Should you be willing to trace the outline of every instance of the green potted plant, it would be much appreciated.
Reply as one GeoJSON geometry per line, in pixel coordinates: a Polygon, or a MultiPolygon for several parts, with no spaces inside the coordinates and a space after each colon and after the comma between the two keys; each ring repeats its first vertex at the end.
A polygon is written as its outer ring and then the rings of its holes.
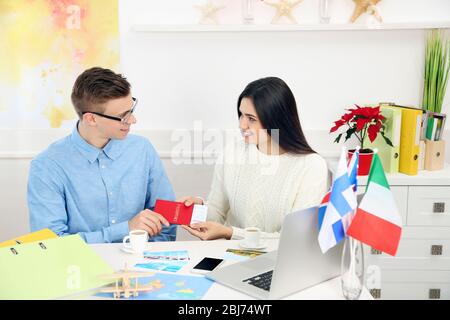
{"type": "Polygon", "coordinates": [[[423,95],[422,108],[432,112],[441,113],[443,103],[447,87],[450,68],[450,40],[445,35],[444,31],[437,29],[431,31],[428,37],[425,52],[425,63],[424,78],[423,95]]]}
{"type": "Polygon", "coordinates": [[[441,114],[444,99],[447,87],[450,69],[450,40],[443,30],[436,29],[431,31],[426,42],[425,55],[424,81],[423,92],[422,109],[427,111],[427,115],[423,118],[423,126],[426,128],[425,141],[421,143],[421,148],[425,149],[424,169],[429,170],[438,170],[443,169],[445,156],[445,144],[440,135],[435,137],[433,128],[438,128],[439,133],[444,131],[445,115],[441,114]]]}
{"type": "MultiPolygon", "coordinates": [[[[387,144],[392,147],[392,142],[385,135],[385,125],[382,123],[385,121],[385,117],[381,113],[380,106],[373,107],[369,106],[361,107],[355,104],[356,108],[346,110],[350,111],[342,115],[340,119],[334,122],[334,126],[330,129],[330,133],[336,132],[340,128],[345,125],[347,129],[339,134],[333,142],[339,143],[345,133],[345,142],[353,136],[357,139],[360,145],[358,175],[368,175],[373,157],[373,150],[369,148],[365,148],[365,142],[367,138],[372,142],[374,141],[379,134],[381,134],[387,144]]],[[[349,159],[355,151],[355,148],[349,151],[349,159]]]]}

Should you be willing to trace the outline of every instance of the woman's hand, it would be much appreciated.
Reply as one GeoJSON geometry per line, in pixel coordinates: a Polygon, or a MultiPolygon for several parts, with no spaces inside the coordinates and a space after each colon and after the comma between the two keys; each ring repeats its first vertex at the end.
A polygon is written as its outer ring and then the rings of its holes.
{"type": "Polygon", "coordinates": [[[203,205],[203,199],[201,199],[197,197],[188,196],[184,196],[176,200],[178,202],[182,202],[186,205],[184,206],[190,206],[193,204],[203,205]]]}
{"type": "Polygon", "coordinates": [[[232,228],[228,227],[216,222],[210,221],[205,221],[207,222],[195,223],[190,226],[182,225],[182,228],[186,230],[191,234],[203,240],[211,240],[223,238],[230,239],[232,235],[232,228]]]}

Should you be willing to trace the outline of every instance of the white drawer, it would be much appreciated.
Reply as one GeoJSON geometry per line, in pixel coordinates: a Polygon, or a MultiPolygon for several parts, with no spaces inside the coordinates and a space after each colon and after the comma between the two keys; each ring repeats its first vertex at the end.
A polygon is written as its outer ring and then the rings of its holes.
{"type": "Polygon", "coordinates": [[[366,286],[375,298],[380,299],[450,299],[450,271],[423,271],[401,270],[385,270],[377,271],[372,269],[366,277],[366,286]]]}
{"type": "Polygon", "coordinates": [[[404,226],[402,229],[402,235],[396,256],[394,257],[373,249],[369,246],[365,245],[363,250],[365,258],[366,265],[372,264],[391,269],[418,269],[423,268],[429,270],[450,270],[450,227],[414,227],[404,226]]]}
{"type": "Polygon", "coordinates": [[[410,226],[450,226],[450,186],[410,186],[408,194],[408,202],[407,225],[410,226]]]}
{"type": "Polygon", "coordinates": [[[399,246],[396,256],[394,257],[373,249],[367,245],[364,249],[365,253],[371,256],[380,256],[388,258],[410,257],[413,258],[417,257],[424,258],[435,258],[435,259],[443,257],[450,258],[450,239],[413,239],[401,238],[399,246]]]}
{"type": "Polygon", "coordinates": [[[375,289],[368,290],[375,299],[388,300],[450,300],[450,283],[418,283],[414,282],[408,283],[397,283],[393,282],[383,284],[379,290],[375,289]]]}
{"type": "MultiPolygon", "coordinates": [[[[367,269],[372,266],[380,268],[384,270],[404,270],[406,269],[414,271],[424,270],[445,271],[450,271],[450,258],[446,257],[434,258],[411,258],[380,256],[376,257],[376,256],[365,255],[364,260],[364,265],[367,269]]],[[[414,280],[413,278],[408,280],[410,281],[414,280]]]]}
{"type": "MultiPolygon", "coordinates": [[[[397,206],[398,209],[402,219],[402,225],[406,225],[407,221],[407,217],[408,195],[408,187],[406,186],[391,186],[390,188],[394,196],[397,206]]],[[[361,194],[365,192],[366,186],[358,186],[358,194],[361,194]]]]}

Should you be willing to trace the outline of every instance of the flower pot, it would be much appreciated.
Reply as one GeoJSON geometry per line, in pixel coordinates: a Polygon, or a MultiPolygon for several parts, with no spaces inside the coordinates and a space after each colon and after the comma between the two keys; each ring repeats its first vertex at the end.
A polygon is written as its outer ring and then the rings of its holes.
{"type": "MultiPolygon", "coordinates": [[[[371,150],[366,149],[364,150],[360,150],[359,154],[358,165],[358,175],[361,176],[366,176],[369,174],[373,156],[373,151],[371,150]]],[[[350,161],[352,156],[355,151],[354,149],[348,151],[348,161],[350,161]]]]}

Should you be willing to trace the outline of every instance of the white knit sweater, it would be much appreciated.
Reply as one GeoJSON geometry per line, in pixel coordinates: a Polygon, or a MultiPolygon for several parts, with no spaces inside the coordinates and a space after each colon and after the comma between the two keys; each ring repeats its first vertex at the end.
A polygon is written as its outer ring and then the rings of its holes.
{"type": "Polygon", "coordinates": [[[296,210],[316,205],[320,203],[328,187],[328,172],[325,160],[319,154],[295,155],[287,153],[280,155],[268,155],[259,151],[255,145],[246,144],[242,141],[229,145],[219,159],[216,165],[210,194],[207,201],[208,209],[208,220],[220,222],[233,228],[232,239],[243,239],[245,227],[258,227],[264,232],[263,237],[268,238],[278,237],[285,215],[296,210]]]}

